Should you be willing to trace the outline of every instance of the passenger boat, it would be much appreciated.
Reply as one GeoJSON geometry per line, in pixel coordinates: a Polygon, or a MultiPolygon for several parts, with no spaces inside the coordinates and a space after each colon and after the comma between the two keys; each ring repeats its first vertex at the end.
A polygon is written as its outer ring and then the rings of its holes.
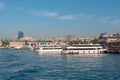
{"type": "Polygon", "coordinates": [[[98,44],[78,44],[76,45],[75,45],[63,48],[62,54],[98,54],[103,52],[102,46],[101,46],[98,44]]]}
{"type": "Polygon", "coordinates": [[[36,49],[37,52],[42,53],[61,53],[62,49],[62,47],[40,47],[37,51],[36,49]]]}

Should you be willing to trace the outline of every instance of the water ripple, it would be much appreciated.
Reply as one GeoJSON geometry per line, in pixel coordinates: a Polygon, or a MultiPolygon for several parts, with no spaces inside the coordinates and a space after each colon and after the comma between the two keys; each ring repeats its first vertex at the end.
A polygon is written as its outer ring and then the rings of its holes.
{"type": "Polygon", "coordinates": [[[40,55],[37,53],[33,51],[21,50],[15,50],[3,49],[5,50],[0,49],[0,80],[120,80],[120,60],[119,62],[120,55],[111,55],[107,54],[101,55],[83,55],[75,56],[77,55],[68,56],[57,54],[46,54],[40,55]]]}

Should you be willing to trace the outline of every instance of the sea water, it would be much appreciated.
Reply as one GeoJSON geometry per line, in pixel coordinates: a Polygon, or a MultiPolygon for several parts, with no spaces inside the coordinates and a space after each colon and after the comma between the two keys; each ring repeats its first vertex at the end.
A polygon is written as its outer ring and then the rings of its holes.
{"type": "Polygon", "coordinates": [[[120,80],[120,55],[118,54],[108,54],[90,55],[62,55],[57,53],[55,54],[38,54],[38,53],[34,51],[24,50],[16,50],[4,49],[0,49],[0,80],[120,80]]]}

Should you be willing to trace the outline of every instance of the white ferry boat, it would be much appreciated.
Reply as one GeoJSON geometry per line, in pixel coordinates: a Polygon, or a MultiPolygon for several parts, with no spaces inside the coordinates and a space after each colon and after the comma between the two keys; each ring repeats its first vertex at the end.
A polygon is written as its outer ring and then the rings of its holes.
{"type": "Polygon", "coordinates": [[[62,47],[40,47],[37,51],[36,49],[37,52],[42,53],[61,53],[62,49],[63,51],[62,47]]]}
{"type": "Polygon", "coordinates": [[[63,49],[62,54],[98,54],[103,52],[103,51],[102,47],[98,44],[78,44],[76,45],[70,46],[63,49]]]}

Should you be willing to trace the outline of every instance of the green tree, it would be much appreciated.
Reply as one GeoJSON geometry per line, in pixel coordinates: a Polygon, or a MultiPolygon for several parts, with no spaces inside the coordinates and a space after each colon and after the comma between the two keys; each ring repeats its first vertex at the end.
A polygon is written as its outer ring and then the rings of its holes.
{"type": "Polygon", "coordinates": [[[78,44],[81,42],[79,41],[71,41],[70,40],[69,45],[78,44]]]}
{"type": "Polygon", "coordinates": [[[94,39],[90,42],[93,44],[98,44],[98,39],[94,39]]]}
{"type": "Polygon", "coordinates": [[[2,41],[2,46],[4,46],[5,47],[9,45],[9,42],[7,41],[2,41]]]}

